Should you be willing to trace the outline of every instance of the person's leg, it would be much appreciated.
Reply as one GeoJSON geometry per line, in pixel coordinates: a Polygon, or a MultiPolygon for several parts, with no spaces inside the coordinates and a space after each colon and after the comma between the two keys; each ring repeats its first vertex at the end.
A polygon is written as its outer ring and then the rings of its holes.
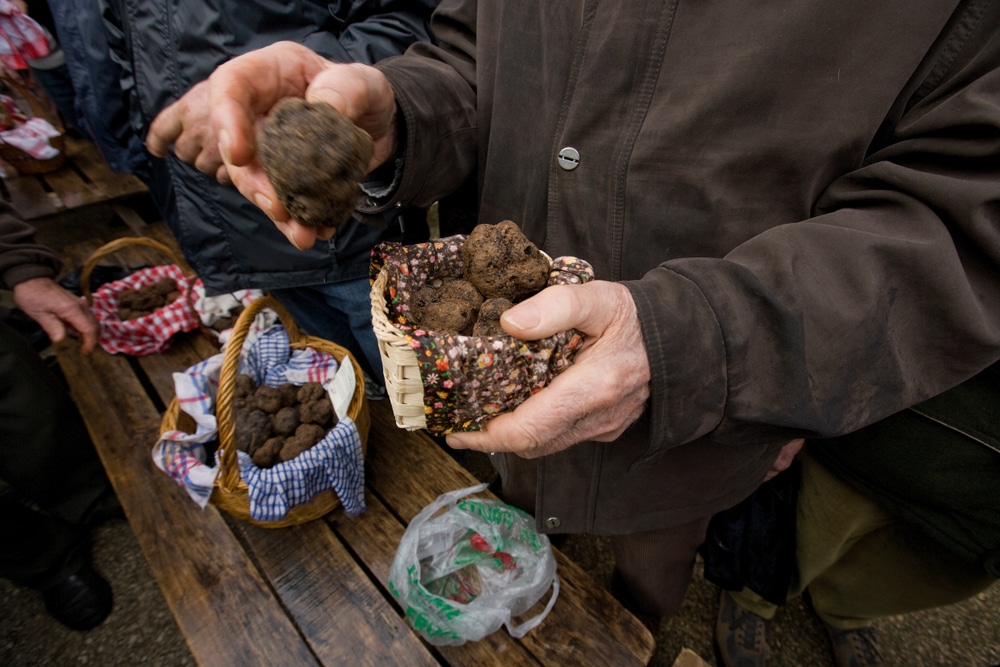
{"type": "Polygon", "coordinates": [[[813,459],[806,457],[802,462],[811,482],[803,485],[804,495],[800,500],[800,534],[798,558],[802,575],[798,589],[808,588],[814,610],[825,623],[839,629],[852,629],[870,626],[874,619],[942,606],[962,601],[984,590],[997,581],[977,564],[963,559],[923,534],[919,529],[894,517],[879,505],[853,490],[813,459]]]}
{"type": "Polygon", "coordinates": [[[6,487],[0,498],[0,575],[16,583],[41,591],[48,613],[67,626],[82,631],[99,625],[111,611],[113,601],[110,585],[89,566],[89,523],[104,501],[113,494],[74,405],[56,379],[49,373],[28,342],[0,321],[0,475],[6,487]]]}
{"type": "Polygon", "coordinates": [[[5,324],[0,321],[0,477],[21,496],[36,504],[46,512],[70,524],[85,524],[113,493],[105,473],[77,409],[63,386],[44,364],[26,340],[5,324]]]}
{"type": "Polygon", "coordinates": [[[648,615],[670,617],[678,612],[690,583],[698,547],[703,542],[710,517],[700,517],[684,524],[651,531],[612,536],[611,544],[615,562],[615,574],[627,588],[635,603],[636,610],[648,615]]]}
{"type": "Polygon", "coordinates": [[[370,284],[366,278],[349,281],[297,288],[287,288],[271,290],[271,294],[287,309],[303,332],[338,344],[349,350],[367,375],[381,385],[384,381],[381,358],[371,322],[370,284]]]}

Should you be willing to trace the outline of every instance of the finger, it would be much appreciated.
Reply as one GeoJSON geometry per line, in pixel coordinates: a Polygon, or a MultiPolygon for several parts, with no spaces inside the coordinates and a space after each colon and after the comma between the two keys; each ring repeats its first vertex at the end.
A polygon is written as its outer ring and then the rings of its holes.
{"type": "Polygon", "coordinates": [[[623,315],[623,306],[632,305],[631,297],[624,286],[602,281],[595,281],[582,285],[560,285],[548,287],[539,293],[507,310],[501,317],[501,322],[505,330],[512,335],[523,340],[537,340],[574,328],[588,335],[600,335],[612,320],[623,315]]]}
{"type": "Polygon", "coordinates": [[[163,110],[152,122],[146,141],[147,148],[154,156],[162,158],[166,156],[171,146],[183,132],[183,125],[181,113],[177,101],[163,110]]]}

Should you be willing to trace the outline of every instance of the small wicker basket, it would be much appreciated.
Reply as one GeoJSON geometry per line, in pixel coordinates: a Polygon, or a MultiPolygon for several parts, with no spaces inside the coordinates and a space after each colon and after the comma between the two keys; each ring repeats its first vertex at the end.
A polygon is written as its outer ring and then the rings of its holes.
{"type": "MultiPolygon", "coordinates": [[[[110,241],[93,252],[88,258],[81,269],[80,282],[80,290],[90,305],[94,302],[90,286],[91,275],[101,259],[114,254],[130,246],[144,246],[152,248],[158,251],[168,258],[172,264],[182,267],[181,257],[168,246],[152,238],[128,236],[110,241]]],[[[189,305],[194,313],[192,290],[189,289],[186,293],[189,305]]],[[[193,273],[186,274],[193,279],[195,277],[193,273]]]]}
{"type": "Polygon", "coordinates": [[[49,139],[49,145],[58,150],[58,154],[46,159],[36,158],[18,148],[0,140],[0,157],[14,168],[21,174],[30,175],[48,173],[59,169],[64,165],[66,157],[66,149],[65,130],[52,102],[43,91],[40,84],[31,73],[27,72],[23,75],[4,76],[0,81],[9,87],[11,91],[24,100],[30,108],[32,116],[45,119],[59,131],[58,135],[49,139]],[[23,76],[23,80],[17,80],[23,76]]]}
{"type": "MultiPolygon", "coordinates": [[[[259,313],[266,308],[274,311],[286,330],[291,350],[310,348],[331,354],[340,364],[347,360],[352,364],[355,374],[355,389],[347,414],[356,424],[362,444],[362,451],[366,453],[370,419],[365,393],[363,371],[348,350],[330,341],[302,334],[286,309],[274,297],[265,296],[254,301],[243,311],[234,326],[223,356],[216,405],[220,452],[218,472],[210,501],[221,509],[246,522],[263,527],[276,528],[300,524],[319,518],[336,508],[341,503],[334,491],[330,490],[319,493],[308,502],[292,507],[282,520],[264,522],[251,518],[248,487],[239,472],[232,405],[235,391],[235,380],[243,347],[251,326],[259,313]]],[[[174,397],[161,420],[161,433],[180,429],[186,414],[181,411],[178,400],[174,397]]]]}
{"type": "MultiPolygon", "coordinates": [[[[387,393],[398,427],[408,430],[426,429],[438,435],[461,430],[474,430],[498,412],[511,408],[529,391],[535,391],[569,364],[573,353],[582,341],[582,334],[573,331],[561,333],[542,341],[519,341],[509,336],[479,337],[427,332],[394,322],[393,318],[402,323],[406,319],[391,311],[386,297],[405,301],[405,288],[400,290],[403,276],[416,283],[418,275],[428,278],[461,275],[462,266],[455,259],[465,237],[459,235],[412,246],[385,244],[373,251],[371,300],[372,304],[372,324],[381,354],[387,393]],[[508,387],[490,387],[492,382],[474,368],[478,364],[483,368],[489,367],[494,378],[508,370],[508,377],[518,376],[519,387],[508,392],[508,387]],[[510,349],[531,349],[514,362],[522,365],[516,368],[493,362],[510,349]],[[482,396],[491,390],[504,402],[483,402],[482,396]],[[470,349],[475,354],[482,350],[490,361],[464,356],[470,349]],[[445,372],[449,375],[449,389],[443,394],[442,382],[445,372]],[[428,348],[427,338],[435,339],[428,348]],[[466,387],[479,387],[467,392],[466,387]]],[[[542,251],[550,266],[550,279],[563,284],[585,282],[593,277],[592,267],[584,261],[566,257],[554,260],[542,251]]]]}
{"type": "Polygon", "coordinates": [[[372,324],[377,340],[382,360],[387,393],[395,418],[397,426],[406,430],[420,430],[426,427],[424,400],[424,387],[415,353],[404,334],[390,322],[385,298],[389,277],[388,271],[382,270],[373,282],[370,295],[372,304],[372,324]]]}

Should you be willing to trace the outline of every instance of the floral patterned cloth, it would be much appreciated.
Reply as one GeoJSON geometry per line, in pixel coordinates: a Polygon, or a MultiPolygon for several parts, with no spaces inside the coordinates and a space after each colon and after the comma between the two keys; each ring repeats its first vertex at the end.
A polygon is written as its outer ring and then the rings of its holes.
{"type": "MultiPolygon", "coordinates": [[[[434,278],[462,277],[463,265],[460,251],[465,235],[456,235],[406,247],[398,243],[382,243],[373,250],[370,276],[373,281],[381,270],[389,271],[386,302],[390,320],[405,336],[415,353],[423,383],[426,426],[431,433],[441,435],[452,432],[478,430],[492,417],[511,410],[543,387],[572,363],[572,358],[583,342],[583,334],[573,329],[541,340],[523,341],[510,336],[472,336],[422,330],[408,321],[410,295],[434,278]]],[[[595,278],[589,262],[573,257],[560,257],[552,261],[548,284],[581,284],[595,278]]]]}

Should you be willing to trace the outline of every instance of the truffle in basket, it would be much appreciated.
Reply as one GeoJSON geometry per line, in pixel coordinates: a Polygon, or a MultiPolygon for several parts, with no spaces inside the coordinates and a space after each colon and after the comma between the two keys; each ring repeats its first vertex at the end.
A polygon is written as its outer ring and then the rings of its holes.
{"type": "Polygon", "coordinates": [[[373,319],[376,335],[385,346],[382,356],[386,379],[398,425],[410,429],[425,428],[435,435],[480,428],[492,417],[515,408],[570,365],[583,340],[582,333],[571,329],[540,340],[524,341],[507,334],[499,324],[503,311],[553,284],[580,284],[593,279],[593,269],[586,261],[573,257],[549,258],[525,237],[513,221],[478,225],[469,236],[457,235],[415,245],[383,244],[373,253],[373,319]]]}
{"type": "Polygon", "coordinates": [[[233,415],[237,448],[248,453],[256,466],[267,469],[278,463],[291,460],[323,439],[336,424],[337,419],[326,391],[320,383],[312,382],[300,386],[288,383],[275,387],[262,385],[258,387],[250,376],[239,373],[234,381],[233,415]]]}
{"type": "Polygon", "coordinates": [[[176,281],[171,278],[162,278],[155,283],[136,289],[125,289],[119,295],[118,317],[123,321],[133,320],[150,314],[179,298],[180,294],[176,281]]]}
{"type": "Polygon", "coordinates": [[[414,292],[411,302],[411,316],[414,324],[431,331],[456,333],[464,335],[507,335],[499,323],[500,314],[514,303],[536,293],[545,287],[549,276],[550,261],[520,230],[515,222],[507,220],[496,224],[479,224],[460,247],[464,275],[460,278],[437,278],[428,280],[422,288],[414,292]]]}

